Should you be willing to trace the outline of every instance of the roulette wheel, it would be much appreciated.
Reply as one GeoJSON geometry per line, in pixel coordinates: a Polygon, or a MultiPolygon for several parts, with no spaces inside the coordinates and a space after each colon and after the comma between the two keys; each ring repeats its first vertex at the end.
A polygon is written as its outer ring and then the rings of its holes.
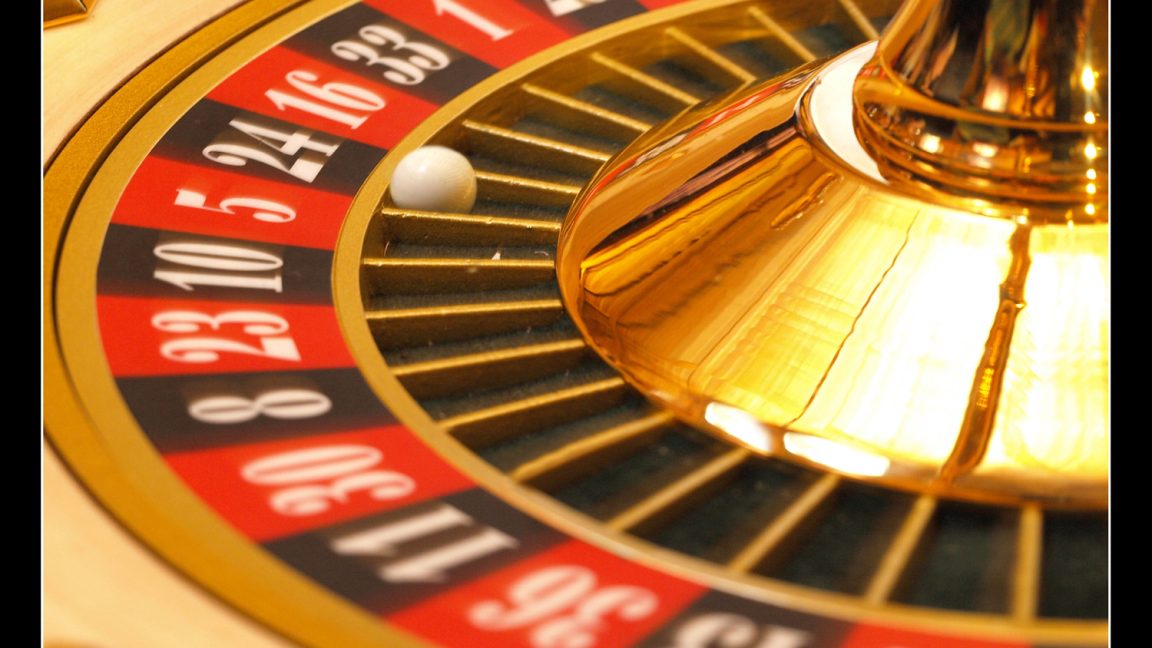
{"type": "MultiPolygon", "coordinates": [[[[755,646],[760,647],[1105,646],[1108,637],[1106,67],[1080,67],[1075,130],[1063,123],[1033,140],[1016,122],[956,126],[1000,183],[979,182],[980,195],[1004,200],[971,208],[975,169],[931,166],[950,151],[940,115],[917,116],[919,151],[931,153],[874,178],[822,171],[853,153],[797,142],[806,120],[780,97],[819,103],[834,70],[861,70],[886,26],[911,20],[888,0],[322,0],[199,3],[184,10],[121,8],[105,0],[89,18],[46,30],[46,148],[44,152],[46,644],[307,646],[755,646]],[[1011,309],[983,322],[980,337],[933,330],[945,347],[975,346],[962,383],[925,369],[892,403],[876,387],[859,407],[845,396],[824,425],[787,417],[763,396],[790,393],[784,386],[740,397],[747,366],[821,354],[822,345],[780,330],[768,345],[723,336],[743,330],[742,295],[723,280],[759,247],[782,276],[806,265],[809,250],[860,278],[866,290],[845,325],[851,334],[871,327],[862,315],[872,304],[901,302],[919,286],[879,290],[899,277],[987,272],[1011,309]],[[1078,362],[1072,392],[1048,392],[1043,441],[991,432],[1010,411],[1034,412],[1032,400],[996,408],[1042,361],[1019,371],[996,351],[1048,358],[1033,314],[1049,301],[1029,282],[1027,308],[1014,291],[1028,277],[1088,266],[1056,286],[1073,308],[1046,314],[1074,322],[1078,362]],[[475,204],[450,209],[401,204],[393,174],[412,153],[440,145],[466,154],[476,186],[475,204]],[[963,435],[942,460],[922,448],[935,433],[942,385],[961,394],[963,435]],[[875,185],[896,177],[921,201],[925,192],[961,197],[907,221],[875,185]],[[760,240],[727,212],[693,202],[718,191],[738,212],[772,213],[771,230],[788,233],[760,240]],[[116,55],[55,71],[84,43],[103,44],[116,55]],[[734,344],[735,354],[686,359],[678,343],[734,344]],[[888,425],[885,441],[857,434],[847,420],[888,425]],[[886,214],[857,227],[844,204],[886,214]],[[990,130],[1018,157],[985,155],[990,130]],[[746,125],[766,107],[777,112],[771,127],[746,125]],[[1087,152],[1072,162],[1035,141],[1087,152]],[[766,191],[746,174],[763,174],[788,190],[766,191]],[[977,257],[984,239],[1000,237],[990,262],[977,257]],[[90,533],[98,556],[77,546],[90,533]]],[[[1011,11],[987,15],[1003,38],[1077,52],[1099,48],[1090,3],[1032,3],[1043,24],[1068,5],[1076,29],[1043,31],[1011,11]]],[[[861,376],[868,351],[832,344],[835,363],[856,352],[862,357],[846,379],[821,370],[818,392],[838,383],[893,385],[861,376]]],[[[919,330],[879,324],[870,346],[912,348],[919,330]]],[[[803,278],[786,298],[805,304],[849,300],[803,278]]],[[[902,133],[900,117],[923,107],[870,111],[878,132],[902,133]]],[[[960,289],[947,283],[944,321],[971,307],[960,289]]],[[[955,3],[917,5],[943,24],[955,3]]],[[[855,97],[864,102],[885,93],[883,74],[855,97]]],[[[1027,67],[1030,88],[1044,88],[1044,66],[1027,67]]],[[[1043,116],[1044,92],[1032,92],[1029,106],[1043,116]]],[[[926,352],[908,361],[933,366],[942,359],[926,352]]]]}

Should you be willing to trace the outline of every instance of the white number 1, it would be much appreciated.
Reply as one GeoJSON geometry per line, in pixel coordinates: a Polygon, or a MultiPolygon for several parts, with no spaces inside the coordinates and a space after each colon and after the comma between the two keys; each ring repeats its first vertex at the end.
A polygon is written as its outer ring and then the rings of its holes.
{"type": "Polygon", "coordinates": [[[449,14],[487,35],[493,41],[498,41],[513,33],[514,30],[510,30],[503,27],[454,0],[432,0],[437,15],[449,14]]]}
{"type": "Polygon", "coordinates": [[[555,16],[560,16],[580,10],[591,4],[600,4],[605,0],[545,0],[550,11],[555,16]]]}

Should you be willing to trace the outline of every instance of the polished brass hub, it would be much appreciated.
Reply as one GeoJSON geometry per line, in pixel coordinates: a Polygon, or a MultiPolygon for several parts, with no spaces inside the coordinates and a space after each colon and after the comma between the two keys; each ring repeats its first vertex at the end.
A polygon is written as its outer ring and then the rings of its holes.
{"type": "MultiPolygon", "coordinates": [[[[1020,129],[1058,131],[1059,137],[1022,138],[1036,159],[1034,173],[1009,183],[995,155],[981,175],[967,169],[968,149],[980,146],[973,124],[1008,123],[1009,116],[978,112],[937,140],[932,166],[891,150],[893,139],[933,122],[925,114],[970,115],[887,80],[887,91],[901,98],[881,126],[877,69],[888,70],[893,47],[886,36],[871,61],[860,51],[768,81],[686,114],[652,132],[616,157],[574,206],[561,234],[557,268],[564,300],[590,343],[641,391],[685,420],[750,450],[857,478],[949,497],[1006,502],[1034,500],[1076,507],[1104,507],[1107,497],[1109,276],[1105,185],[1086,182],[1107,176],[1106,164],[1081,152],[1106,123],[1053,124],[1054,115],[1024,115],[1020,129]],[[826,88],[846,80],[867,87],[867,100],[855,112],[861,143],[852,135],[851,88],[826,88]],[[1061,164],[1036,152],[1040,147],[1081,150],[1061,164]],[[825,115],[840,95],[843,115],[825,115]],[[1076,192],[1066,189],[1072,174],[1080,178],[1076,192]],[[885,127],[896,135],[868,138],[885,127]]],[[[940,13],[964,14],[944,2],[929,14],[941,24],[940,13]]],[[[900,16],[890,34],[914,32],[900,16]]],[[[912,4],[904,19],[935,3],[912,4]]],[[[943,59],[920,56],[921,66],[943,59]]],[[[1099,104],[1079,96],[1077,106],[1099,104]]]]}
{"type": "Polygon", "coordinates": [[[959,0],[908,3],[881,41],[876,55],[857,80],[854,97],[861,136],[893,185],[930,203],[946,202],[968,211],[1009,218],[1024,214],[1033,222],[1107,223],[1108,71],[1108,4],[1091,0],[1034,0],[990,3],[959,0]]]}

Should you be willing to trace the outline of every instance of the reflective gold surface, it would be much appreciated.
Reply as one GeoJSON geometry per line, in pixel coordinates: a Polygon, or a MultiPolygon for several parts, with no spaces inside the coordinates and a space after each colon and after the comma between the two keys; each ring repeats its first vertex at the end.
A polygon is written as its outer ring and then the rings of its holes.
{"type": "Polygon", "coordinates": [[[856,84],[857,117],[864,145],[873,151],[886,176],[906,191],[933,202],[946,200],[971,211],[1010,218],[1024,212],[1034,221],[1102,222],[1107,220],[1108,4],[1094,0],[936,0],[907,3],[883,36],[875,59],[864,69],[856,84]]]}
{"type": "MultiPolygon", "coordinates": [[[[1023,180],[1050,193],[972,193],[985,182],[970,175],[962,191],[892,174],[893,161],[877,154],[863,127],[863,148],[851,133],[850,105],[829,121],[813,103],[818,87],[843,83],[845,66],[860,68],[869,52],[856,50],[830,64],[813,65],[687,113],[622,152],[578,199],[562,230],[557,270],[566,305],[592,346],[642,392],[684,420],[750,449],[845,475],[943,496],[995,501],[1039,500],[1053,506],[1104,507],[1107,497],[1109,274],[1105,192],[1101,183],[1093,217],[1049,218],[1051,205],[1065,205],[1059,178],[1041,173],[1023,180]]],[[[905,12],[946,11],[949,3],[920,3],[905,12]]],[[[879,56],[863,67],[862,79],[874,74],[886,51],[882,40],[879,56]]],[[[847,98],[849,89],[825,91],[847,98]]]]}
{"type": "Polygon", "coordinates": [[[44,27],[50,27],[86,18],[91,11],[96,0],[46,0],[42,5],[43,21],[44,27]]]}

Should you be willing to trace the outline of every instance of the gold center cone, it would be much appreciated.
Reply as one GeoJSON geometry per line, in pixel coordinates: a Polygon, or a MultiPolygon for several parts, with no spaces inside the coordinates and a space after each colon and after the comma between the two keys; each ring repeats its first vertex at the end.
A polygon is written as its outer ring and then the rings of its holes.
{"type": "Polygon", "coordinates": [[[746,448],[848,476],[942,496],[997,502],[1042,501],[1051,506],[1103,508],[1107,500],[1110,291],[1107,210],[1106,7],[1089,2],[914,2],[904,7],[879,41],[687,111],[623,150],[584,191],[562,227],[557,266],[563,299],[589,343],[643,393],[688,422],[746,448]]]}

